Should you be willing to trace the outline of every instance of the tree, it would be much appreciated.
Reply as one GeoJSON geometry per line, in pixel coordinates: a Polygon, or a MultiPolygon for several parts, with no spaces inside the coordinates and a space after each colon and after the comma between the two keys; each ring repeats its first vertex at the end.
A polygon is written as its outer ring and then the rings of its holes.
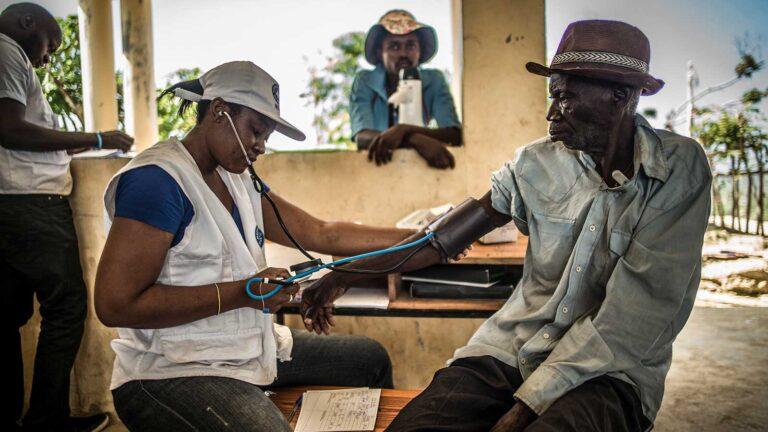
{"type": "MultiPolygon", "coordinates": [[[[705,118],[695,130],[695,134],[703,145],[712,166],[715,176],[718,176],[717,165],[724,163],[728,163],[728,175],[732,181],[731,192],[731,230],[749,232],[749,221],[753,215],[753,197],[757,197],[757,221],[756,234],[765,234],[763,226],[765,209],[764,194],[764,173],[766,166],[766,156],[768,152],[768,134],[764,131],[765,120],[756,105],[762,98],[755,97],[755,90],[749,90],[741,99],[749,102],[734,109],[732,106],[728,108],[719,107],[700,109],[698,115],[705,118]],[[741,184],[740,179],[743,174],[747,177],[746,205],[744,214],[747,221],[742,227],[741,194],[741,184]],[[758,175],[757,188],[754,187],[753,174],[758,175]]],[[[713,182],[715,210],[720,213],[721,225],[724,225],[724,209],[721,201],[718,182],[713,182]]]]}
{"type": "MultiPolygon", "coordinates": [[[[61,129],[72,131],[82,131],[84,127],[84,117],[81,60],[78,19],[77,15],[71,15],[64,18],[56,18],[62,30],[62,43],[58,51],[53,56],[50,63],[43,69],[36,70],[44,92],[53,112],[57,115],[61,129]]],[[[194,126],[194,118],[191,113],[183,116],[177,116],[179,102],[171,97],[158,101],[158,128],[161,139],[179,135],[194,126]]],[[[116,97],[118,104],[118,128],[124,131],[123,76],[119,70],[116,74],[116,97]]],[[[180,69],[169,75],[169,83],[191,79],[200,75],[198,67],[190,69],[180,69]]]]}
{"type": "Polygon", "coordinates": [[[71,15],[65,18],[56,18],[62,30],[62,42],[60,48],[53,55],[50,62],[45,68],[41,68],[36,71],[42,85],[43,90],[54,113],[58,116],[60,125],[63,129],[71,131],[80,131],[84,128],[81,70],[78,21],[76,15],[71,15]]]}
{"type": "Polygon", "coordinates": [[[334,49],[333,55],[326,58],[326,65],[319,69],[313,66],[309,68],[310,78],[307,91],[301,95],[308,100],[307,105],[313,106],[315,110],[313,125],[317,131],[318,141],[327,144],[334,144],[343,149],[356,149],[356,145],[351,140],[351,134],[349,112],[349,98],[354,78],[360,69],[364,51],[365,34],[361,32],[350,32],[342,35],[333,40],[332,44],[334,49]]]}
{"type": "Polygon", "coordinates": [[[740,57],[740,61],[734,68],[734,76],[731,78],[719,84],[707,88],[693,94],[694,87],[698,85],[698,76],[693,68],[693,64],[689,61],[689,67],[688,84],[690,87],[691,96],[679,106],[668,113],[665,126],[669,130],[674,131],[675,125],[679,123],[679,119],[689,106],[691,107],[691,129],[693,129],[693,118],[696,111],[693,104],[708,95],[725,89],[745,79],[751,79],[756,72],[762,71],[766,62],[757,60],[754,53],[760,51],[759,43],[752,38],[749,34],[745,34],[742,38],[737,39],[736,44],[740,57]]]}
{"type": "MultiPolygon", "coordinates": [[[[179,115],[178,112],[181,101],[177,98],[167,96],[157,100],[159,136],[162,141],[173,136],[180,137],[182,133],[190,130],[196,124],[194,110],[187,110],[183,115],[179,115]]],[[[200,68],[193,68],[191,69],[179,69],[168,76],[164,88],[167,88],[176,83],[196,78],[202,74],[200,68]]],[[[163,89],[157,89],[158,98],[163,89]]]]}

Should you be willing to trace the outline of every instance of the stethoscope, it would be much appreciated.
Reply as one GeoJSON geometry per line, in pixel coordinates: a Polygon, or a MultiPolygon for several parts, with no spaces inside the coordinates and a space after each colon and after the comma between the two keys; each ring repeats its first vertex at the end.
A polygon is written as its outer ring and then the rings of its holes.
{"type": "MultiPolygon", "coordinates": [[[[324,264],[321,259],[312,256],[294,237],[285,224],[277,206],[269,195],[269,191],[253,168],[253,163],[250,159],[235,127],[232,119],[227,111],[218,111],[219,116],[226,116],[248,165],[248,170],[255,190],[268,201],[273,210],[281,228],[294,246],[310,260],[289,267],[294,274],[286,279],[275,279],[258,277],[250,278],[246,283],[246,292],[249,297],[258,301],[263,301],[272,297],[286,286],[303,281],[313,274],[321,270],[326,269],[339,272],[365,274],[386,274],[395,271],[429,243],[430,239],[434,238],[434,233],[428,232],[424,237],[408,243],[341,259],[324,264]],[[396,264],[387,269],[379,270],[355,269],[344,269],[338,267],[362,259],[402,251],[411,248],[416,248],[396,264]],[[278,286],[266,294],[255,294],[252,290],[252,284],[273,284],[278,286]]],[[[264,312],[269,312],[267,308],[263,308],[264,312]]]]}

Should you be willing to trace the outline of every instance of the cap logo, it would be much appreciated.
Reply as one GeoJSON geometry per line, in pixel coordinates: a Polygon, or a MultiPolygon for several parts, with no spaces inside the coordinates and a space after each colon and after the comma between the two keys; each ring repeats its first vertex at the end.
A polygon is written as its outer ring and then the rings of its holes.
{"type": "Polygon", "coordinates": [[[279,86],[276,82],[272,87],[272,92],[274,99],[275,103],[275,107],[279,112],[279,86]]]}
{"type": "Polygon", "coordinates": [[[552,62],[553,66],[558,64],[583,62],[586,63],[598,63],[614,65],[623,67],[644,73],[648,73],[648,63],[633,57],[608,52],[592,51],[572,51],[560,53],[554,56],[552,62]]]}

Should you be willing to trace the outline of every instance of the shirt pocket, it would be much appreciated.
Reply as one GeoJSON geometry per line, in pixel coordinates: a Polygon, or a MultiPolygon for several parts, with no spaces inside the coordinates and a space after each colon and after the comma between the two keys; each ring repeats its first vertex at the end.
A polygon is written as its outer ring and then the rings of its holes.
{"type": "Polygon", "coordinates": [[[631,241],[631,235],[622,231],[612,230],[610,234],[609,241],[609,249],[613,258],[616,259],[624,255],[628,248],[631,241]]]}
{"type": "Polygon", "coordinates": [[[60,166],[65,166],[69,164],[71,157],[67,152],[62,150],[56,151],[33,152],[33,151],[16,150],[11,153],[13,157],[20,161],[32,164],[38,164],[60,166]]]}
{"type": "Polygon", "coordinates": [[[532,225],[529,240],[532,250],[530,255],[533,266],[533,273],[546,280],[554,283],[560,279],[573,249],[575,220],[545,214],[532,211],[532,225]]]}
{"type": "MultiPolygon", "coordinates": [[[[199,285],[207,283],[228,281],[232,279],[233,271],[232,258],[231,254],[225,252],[218,256],[207,256],[200,254],[196,257],[182,251],[169,258],[168,267],[169,265],[170,285],[179,285],[184,286],[199,285]]],[[[184,242],[192,238],[188,228],[180,243],[173,248],[179,248],[188,243],[184,242]]]]}
{"type": "Polygon", "coordinates": [[[254,327],[238,329],[228,329],[223,331],[211,332],[199,331],[195,324],[191,324],[185,331],[180,333],[160,331],[160,346],[163,355],[168,361],[179,364],[194,363],[216,366],[241,366],[261,356],[263,349],[263,329],[259,327],[254,327]]]}

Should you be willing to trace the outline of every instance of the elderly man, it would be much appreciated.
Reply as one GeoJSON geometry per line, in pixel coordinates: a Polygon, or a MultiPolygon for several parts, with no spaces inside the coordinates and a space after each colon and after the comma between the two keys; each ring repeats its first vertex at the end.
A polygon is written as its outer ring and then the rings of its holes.
{"type": "MultiPolygon", "coordinates": [[[[702,242],[709,214],[711,175],[703,150],[695,141],[664,130],[654,130],[636,111],[639,95],[652,95],[661,89],[664,83],[648,74],[649,42],[640,29],[616,21],[580,21],[568,26],[550,67],[528,62],[529,72],[550,77],[550,136],[525,146],[516,157],[491,177],[491,190],[480,201],[468,200],[434,227],[434,246],[421,249],[405,266],[405,270],[436,263],[449,251],[512,219],[529,240],[523,276],[508,302],[475,333],[466,346],[457,350],[448,367],[437,372],[430,386],[400,413],[389,428],[394,431],[492,430],[497,431],[648,431],[661,404],[665,377],[672,359],[672,343],[690,315],[700,278],[702,242]]],[[[331,273],[304,294],[305,326],[316,331],[328,331],[332,312],[327,303],[357,276],[331,273]]],[[[359,267],[385,268],[401,260],[405,253],[360,263],[359,267]]]]}
{"type": "Polygon", "coordinates": [[[35,361],[30,404],[23,423],[26,430],[97,430],[107,424],[107,418],[104,414],[83,418],[69,418],[69,378],[83,332],[87,297],[80,266],[78,247],[68,199],[72,186],[69,170],[70,152],[90,147],[128,150],[133,140],[122,132],[88,133],[69,133],[56,130],[56,119],[43,93],[34,68],[44,66],[61,43],[61,30],[53,16],[42,7],[27,2],[8,6],[0,15],[0,283],[4,309],[2,345],[9,350],[10,367],[4,374],[9,400],[2,410],[2,430],[15,430],[24,402],[23,365],[19,330],[33,314],[33,294],[39,301],[42,320],[35,361]]]}
{"type": "Polygon", "coordinates": [[[389,163],[396,148],[414,148],[432,167],[443,169],[454,167],[454,158],[446,146],[461,146],[461,128],[449,88],[442,73],[438,70],[419,67],[430,60],[437,51],[437,35],[433,28],[416,21],[413,15],[403,10],[393,10],[386,13],[367,33],[365,44],[365,57],[376,69],[361,71],[356,77],[350,93],[350,111],[352,136],[360,149],[369,149],[369,159],[379,165],[389,163]],[[428,126],[432,119],[437,123],[438,129],[407,124],[398,121],[398,109],[387,101],[397,89],[400,71],[418,67],[422,86],[424,124],[428,126]]]}

